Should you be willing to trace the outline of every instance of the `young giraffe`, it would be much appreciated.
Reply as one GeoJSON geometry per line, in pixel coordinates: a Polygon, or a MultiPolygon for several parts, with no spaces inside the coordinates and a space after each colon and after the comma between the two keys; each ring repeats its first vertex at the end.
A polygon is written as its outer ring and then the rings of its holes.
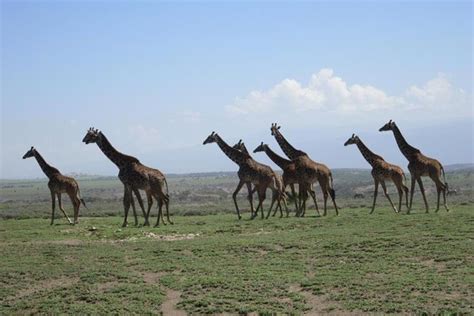
{"type": "Polygon", "coordinates": [[[295,162],[300,192],[299,191],[300,199],[300,206],[299,211],[304,213],[308,190],[311,195],[311,187],[314,182],[318,181],[322,189],[324,200],[324,211],[323,215],[327,216],[327,198],[330,196],[334,205],[337,216],[338,214],[338,208],[335,201],[335,192],[333,188],[333,181],[332,174],[329,168],[323,164],[314,162],[305,152],[295,149],[283,136],[279,131],[280,127],[275,122],[271,127],[271,133],[275,138],[283,151],[291,160],[295,162]]]}
{"type": "MultiPolygon", "coordinates": [[[[259,201],[257,208],[261,210],[261,217],[264,218],[263,205],[266,195],[266,190],[269,186],[272,190],[277,189],[276,181],[273,172],[270,167],[269,167],[259,163],[252,159],[249,155],[229,146],[217,133],[213,132],[204,140],[203,145],[212,143],[216,143],[226,155],[234,162],[239,165],[238,175],[240,180],[238,186],[233,194],[233,198],[239,220],[241,218],[240,211],[237,204],[236,196],[244,184],[248,182],[254,184],[257,188],[257,190],[259,201]]],[[[251,220],[257,216],[257,211],[252,215],[251,220]]]]}
{"type": "Polygon", "coordinates": [[[449,211],[446,201],[446,192],[448,188],[448,185],[445,178],[444,168],[438,160],[430,158],[422,154],[420,150],[408,144],[404,138],[396,124],[391,120],[378,130],[381,131],[393,131],[394,136],[400,150],[409,162],[408,166],[411,176],[411,180],[410,201],[408,210],[408,214],[411,210],[416,180],[418,182],[423,198],[427,214],[429,209],[421,177],[428,176],[434,181],[437,189],[437,205],[436,212],[439,212],[440,199],[441,191],[443,194],[444,208],[449,211]],[[441,172],[443,175],[444,184],[441,178],[441,172]]]}
{"type": "MultiPolygon", "coordinates": [[[[292,194],[295,198],[294,203],[295,201],[296,212],[298,212],[298,201],[296,195],[294,184],[298,184],[298,180],[296,172],[296,166],[294,162],[290,160],[284,158],[275,153],[268,145],[262,142],[258,147],[254,149],[253,153],[261,152],[265,152],[270,159],[283,170],[282,180],[283,182],[283,192],[289,184],[292,194]]],[[[313,199],[318,215],[320,215],[316,200],[314,190],[313,192],[312,188],[310,193],[313,199]]]]}
{"type": "MultiPolygon", "coordinates": [[[[287,218],[289,216],[289,212],[286,203],[286,195],[284,189],[283,180],[282,176],[274,172],[275,182],[278,189],[276,190],[272,190],[272,199],[271,206],[267,214],[268,219],[274,204],[277,200],[277,206],[272,216],[275,216],[279,208],[280,210],[280,217],[283,217],[283,212],[281,204],[282,200],[283,201],[286,211],[287,218]]],[[[249,152],[246,147],[243,141],[239,139],[239,142],[234,145],[233,148],[242,151],[250,156],[249,152]]],[[[257,192],[257,187],[255,186],[251,193],[257,192]]],[[[248,199],[252,199],[252,195],[250,194],[248,199]]]]}
{"type": "Polygon", "coordinates": [[[51,193],[52,205],[52,209],[51,226],[54,222],[55,205],[56,195],[60,209],[71,225],[78,224],[79,209],[81,203],[87,208],[83,199],[81,198],[79,186],[74,178],[62,175],[59,170],[49,165],[34,147],[31,148],[23,157],[23,159],[34,157],[49,180],[48,185],[51,193]],[[63,208],[62,204],[61,195],[62,193],[66,193],[70,198],[74,208],[74,222],[71,221],[63,208]]]}
{"type": "Polygon", "coordinates": [[[401,209],[403,193],[405,193],[407,209],[408,207],[408,188],[404,185],[405,175],[402,169],[398,166],[388,163],[380,156],[374,153],[361,141],[359,137],[352,133],[352,137],[347,140],[344,144],[345,147],[352,144],[356,144],[361,153],[366,160],[372,167],[371,173],[374,180],[375,187],[373,205],[370,214],[374,212],[376,200],[378,192],[378,185],[381,184],[383,190],[393,209],[397,214],[401,209]],[[398,212],[393,204],[387,192],[385,181],[387,179],[392,180],[396,187],[399,195],[399,205],[398,212]]]}
{"type": "Polygon", "coordinates": [[[163,216],[162,207],[165,205],[167,219],[170,224],[173,224],[169,216],[169,198],[167,181],[164,175],[159,170],[148,167],[140,163],[139,159],[121,153],[114,148],[102,132],[96,129],[90,128],[82,141],[87,144],[92,143],[96,143],[101,150],[119,169],[118,177],[124,185],[124,195],[123,202],[125,215],[122,227],[127,227],[128,212],[131,205],[133,209],[135,218],[135,226],[137,221],[132,193],[133,191],[136,195],[145,218],[145,225],[149,225],[148,219],[153,202],[153,197],[157,200],[159,208],[157,222],[155,227],[159,225],[161,216],[164,225],[165,223],[163,216]],[[148,202],[148,209],[146,213],[145,212],[138,189],[145,190],[148,202]]]}

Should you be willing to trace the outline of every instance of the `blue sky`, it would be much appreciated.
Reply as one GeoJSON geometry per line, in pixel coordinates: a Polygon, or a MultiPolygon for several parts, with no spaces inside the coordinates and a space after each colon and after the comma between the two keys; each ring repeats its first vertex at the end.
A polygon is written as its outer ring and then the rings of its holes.
{"type": "MultiPolygon", "coordinates": [[[[394,119],[413,145],[446,164],[473,161],[472,64],[472,2],[302,2],[180,3],[152,2],[23,2],[2,1],[1,110],[2,127],[1,178],[25,178],[43,176],[36,163],[19,159],[33,144],[49,162],[64,172],[80,172],[110,175],[118,173],[116,167],[94,146],[80,143],[88,127],[94,126],[102,130],[117,148],[166,173],[229,170],[235,170],[236,166],[222,154],[215,145],[201,146],[204,139],[213,129],[231,144],[242,138],[252,149],[263,140],[277,149],[268,129],[273,121],[279,122],[285,135],[297,146],[311,154],[312,158],[333,167],[368,167],[355,148],[345,148],[341,145],[353,133],[357,133],[373,151],[404,167],[407,163],[397,149],[393,136],[376,131],[389,119],[394,119]]],[[[270,163],[263,155],[255,155],[261,162],[270,163]]]]}

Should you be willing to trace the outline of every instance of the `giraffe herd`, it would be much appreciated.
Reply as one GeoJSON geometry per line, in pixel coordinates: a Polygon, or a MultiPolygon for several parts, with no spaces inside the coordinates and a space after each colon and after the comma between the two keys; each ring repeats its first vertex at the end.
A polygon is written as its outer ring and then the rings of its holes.
{"type": "MultiPolygon", "coordinates": [[[[253,153],[264,152],[283,171],[281,175],[268,166],[258,162],[251,156],[245,145],[241,140],[233,146],[228,145],[217,133],[213,132],[204,140],[203,145],[216,143],[226,156],[239,166],[238,172],[239,182],[232,196],[238,218],[242,217],[237,201],[237,195],[245,184],[247,188],[252,220],[257,217],[260,210],[261,219],[265,218],[263,207],[267,189],[272,191],[271,204],[266,216],[268,219],[275,204],[274,217],[279,209],[282,218],[284,207],[287,218],[289,214],[286,189],[289,185],[294,200],[296,217],[304,217],[307,199],[311,196],[318,214],[320,215],[313,184],[318,183],[323,195],[323,215],[327,216],[327,201],[330,196],[336,215],[339,214],[331,171],[326,165],[312,160],[307,153],[292,146],[281,133],[279,124],[273,123],[270,129],[272,135],[287,158],[279,155],[263,142],[253,150],[253,153]],[[258,201],[257,208],[253,209],[253,193],[257,193],[258,201]],[[298,184],[298,196],[294,184],[298,184]]],[[[409,162],[408,167],[411,177],[411,190],[405,185],[406,179],[402,168],[387,162],[380,156],[374,153],[354,134],[345,142],[344,146],[355,144],[372,168],[371,174],[374,180],[374,190],[373,203],[370,214],[374,212],[379,184],[394,211],[397,213],[401,211],[404,194],[408,214],[412,207],[415,182],[419,184],[427,214],[429,209],[421,177],[428,176],[434,181],[437,191],[437,205],[436,212],[439,211],[441,194],[443,194],[443,206],[449,211],[446,201],[448,189],[443,167],[440,162],[422,154],[420,150],[408,144],[395,123],[391,120],[378,130],[381,131],[392,131],[399,149],[409,162]],[[393,203],[387,191],[385,180],[393,182],[398,192],[399,198],[398,209],[393,203]]],[[[83,139],[84,144],[95,143],[108,159],[114,163],[119,169],[118,177],[124,186],[123,206],[124,210],[123,228],[128,225],[128,213],[131,206],[134,217],[134,224],[138,225],[134,195],[145,218],[144,226],[148,226],[151,208],[155,199],[158,205],[158,213],[156,225],[166,224],[163,214],[163,206],[165,210],[167,222],[173,224],[170,218],[169,209],[170,199],[166,177],[160,170],[143,165],[137,158],[122,153],[115,149],[102,132],[90,127],[83,139]],[[147,199],[147,212],[145,209],[140,190],[145,192],[147,199]]],[[[60,209],[71,225],[78,224],[79,210],[81,203],[87,208],[80,194],[79,186],[75,179],[62,175],[59,170],[48,164],[35,148],[31,147],[22,159],[34,157],[49,180],[48,185],[51,193],[52,205],[51,226],[54,222],[55,202],[57,197],[60,209]],[[74,221],[69,218],[63,208],[61,198],[61,193],[66,193],[70,198],[74,208],[74,221]]]]}

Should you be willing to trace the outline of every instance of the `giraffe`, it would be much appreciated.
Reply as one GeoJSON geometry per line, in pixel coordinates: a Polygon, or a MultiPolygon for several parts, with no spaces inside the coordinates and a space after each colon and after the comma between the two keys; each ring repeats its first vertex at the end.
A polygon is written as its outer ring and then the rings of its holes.
{"type": "MultiPolygon", "coordinates": [[[[272,199],[271,206],[267,215],[267,219],[271,212],[274,202],[277,201],[277,206],[272,216],[275,216],[279,208],[280,210],[280,217],[283,217],[283,213],[281,205],[282,200],[286,209],[286,214],[288,218],[289,212],[286,203],[286,195],[284,189],[282,176],[274,172],[274,175],[277,187],[277,190],[272,190],[272,199]]],[[[249,155],[250,154],[241,138],[238,143],[232,147],[241,151],[249,155]]],[[[255,186],[251,193],[253,193],[258,189],[255,186]]],[[[253,199],[251,195],[249,195],[249,199],[253,199]]]]}
{"type": "MultiPolygon", "coordinates": [[[[257,162],[250,157],[250,155],[234,148],[228,145],[217,133],[213,132],[204,140],[203,145],[212,143],[216,143],[224,153],[225,155],[239,166],[238,176],[240,181],[236,189],[233,194],[233,199],[239,221],[241,217],[236,198],[237,194],[245,183],[249,182],[256,185],[259,202],[256,210],[260,209],[262,219],[264,218],[263,203],[266,197],[266,190],[269,186],[272,190],[277,188],[277,186],[274,174],[270,167],[264,165],[257,162]]],[[[257,211],[251,217],[252,220],[258,215],[257,211]]]]}
{"type": "Polygon", "coordinates": [[[336,215],[338,215],[338,208],[335,201],[335,192],[333,188],[333,180],[331,171],[326,165],[312,161],[305,152],[295,149],[283,136],[280,131],[280,127],[274,122],[271,127],[271,133],[275,138],[281,148],[287,157],[295,162],[296,170],[300,192],[300,204],[299,211],[304,213],[308,190],[311,195],[311,185],[318,180],[322,190],[324,199],[324,211],[323,215],[327,216],[327,198],[330,196],[335,207],[336,215]]]}
{"type": "Polygon", "coordinates": [[[119,172],[118,176],[124,186],[124,196],[123,200],[124,210],[124,221],[122,227],[128,226],[127,217],[131,205],[133,209],[135,218],[135,225],[137,225],[137,221],[133,199],[132,192],[136,195],[145,219],[145,226],[150,225],[148,220],[154,197],[157,201],[158,205],[158,217],[155,226],[159,226],[161,216],[163,224],[166,224],[163,217],[162,207],[165,205],[167,221],[172,224],[169,214],[169,198],[167,181],[164,175],[159,170],[148,167],[140,163],[137,158],[121,153],[114,148],[102,132],[90,127],[82,141],[87,144],[92,143],[96,143],[103,153],[119,168],[119,172]],[[144,190],[147,196],[148,206],[147,212],[145,212],[138,189],[144,190]]]}
{"type": "Polygon", "coordinates": [[[344,147],[355,143],[365,159],[372,167],[371,173],[374,180],[375,187],[373,205],[370,214],[374,212],[376,200],[378,192],[378,185],[381,184],[382,188],[394,211],[397,213],[401,210],[403,193],[405,193],[406,203],[408,209],[408,188],[404,185],[405,175],[402,169],[398,166],[388,163],[380,156],[372,152],[362,141],[359,137],[353,134],[344,144],[344,147]],[[399,203],[398,212],[393,204],[387,192],[385,181],[386,179],[393,181],[397,189],[399,196],[399,203]]]}
{"type": "MultiPolygon", "coordinates": [[[[283,182],[283,189],[284,191],[289,184],[293,196],[296,197],[296,194],[294,184],[298,182],[298,178],[296,172],[296,166],[294,162],[290,160],[284,158],[280,156],[272,150],[270,148],[268,145],[261,142],[261,144],[254,149],[253,153],[261,152],[265,152],[270,159],[283,170],[282,180],[283,182]]],[[[316,200],[314,190],[313,192],[312,188],[310,193],[313,199],[318,215],[320,215],[316,200]]],[[[295,205],[296,213],[298,210],[298,202],[295,197],[295,205]]]]}
{"type": "Polygon", "coordinates": [[[437,189],[437,205],[436,212],[439,211],[441,192],[443,195],[444,206],[447,212],[449,209],[446,202],[446,192],[448,189],[448,185],[446,181],[444,169],[441,163],[437,160],[423,155],[420,150],[408,144],[394,121],[391,120],[378,130],[381,131],[392,131],[399,148],[402,153],[407,159],[409,161],[408,168],[411,175],[411,180],[410,201],[407,214],[411,211],[413,198],[415,187],[415,181],[418,182],[425,206],[426,213],[428,213],[429,209],[421,177],[428,176],[434,181],[437,189]],[[441,174],[442,172],[444,183],[441,179],[441,174]]]}
{"type": "Polygon", "coordinates": [[[67,219],[70,225],[78,224],[79,209],[81,202],[87,210],[87,207],[80,194],[79,186],[74,178],[62,175],[59,170],[48,164],[36,149],[33,146],[24,154],[23,159],[34,157],[42,170],[49,179],[48,186],[50,190],[52,202],[52,216],[50,225],[53,225],[54,221],[55,205],[56,196],[58,200],[59,208],[67,219]],[[74,222],[68,217],[62,205],[61,193],[66,193],[70,197],[74,210],[74,222]]]}

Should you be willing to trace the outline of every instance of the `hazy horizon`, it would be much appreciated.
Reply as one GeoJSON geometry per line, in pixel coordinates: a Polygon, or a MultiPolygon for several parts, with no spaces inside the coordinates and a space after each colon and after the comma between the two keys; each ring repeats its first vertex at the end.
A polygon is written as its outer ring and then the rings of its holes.
{"type": "MultiPolygon", "coordinates": [[[[90,125],[100,129],[119,151],[137,157],[143,164],[163,170],[164,174],[237,170],[237,166],[227,158],[215,144],[203,146],[202,141],[214,130],[231,146],[242,138],[250,151],[263,141],[283,156],[270,131],[271,122],[279,122],[283,134],[295,147],[305,151],[315,160],[334,168],[370,168],[355,146],[344,147],[343,143],[355,132],[371,150],[405,169],[407,162],[398,149],[392,133],[377,131],[390,119],[395,120],[408,142],[444,165],[474,162],[472,79],[472,2],[336,2],[290,3],[246,2],[240,3],[24,2],[2,1],[1,140],[1,179],[39,178],[44,175],[35,161],[20,159],[31,146],[35,146],[47,161],[64,173],[116,175],[119,171],[94,144],[85,145],[81,141],[90,125]]],[[[257,161],[274,166],[264,153],[251,154],[257,161]]]]}

